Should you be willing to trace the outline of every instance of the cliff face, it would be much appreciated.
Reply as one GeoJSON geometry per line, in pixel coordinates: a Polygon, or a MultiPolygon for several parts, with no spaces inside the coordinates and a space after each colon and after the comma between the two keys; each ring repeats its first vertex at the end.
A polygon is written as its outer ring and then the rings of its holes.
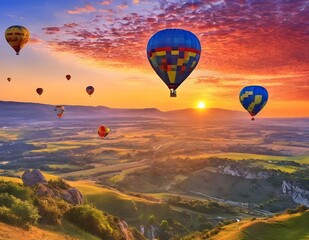
{"type": "Polygon", "coordinates": [[[219,167],[218,165],[218,172],[223,174],[240,177],[248,179],[266,179],[272,176],[272,173],[270,173],[266,171],[257,171],[253,169],[243,167],[237,166],[239,167],[234,167],[227,165],[229,166],[224,166],[220,165],[219,167]]]}
{"type": "Polygon", "coordinates": [[[286,181],[283,181],[282,186],[282,191],[285,195],[286,194],[290,195],[294,203],[300,204],[305,206],[308,207],[309,207],[309,191],[302,189],[301,188],[286,181]]]}

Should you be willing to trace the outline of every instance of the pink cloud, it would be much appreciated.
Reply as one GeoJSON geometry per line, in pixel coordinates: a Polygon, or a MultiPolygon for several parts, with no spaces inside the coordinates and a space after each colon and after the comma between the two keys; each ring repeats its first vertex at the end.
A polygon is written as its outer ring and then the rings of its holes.
{"type": "Polygon", "coordinates": [[[121,10],[123,10],[127,8],[128,8],[128,4],[124,3],[117,6],[117,8],[121,10]]]}
{"type": "MultiPolygon", "coordinates": [[[[61,26],[59,33],[64,34],[66,40],[60,39],[51,41],[51,45],[57,51],[67,51],[80,56],[91,58],[106,65],[110,64],[114,66],[124,65],[137,67],[152,71],[146,58],[145,49],[151,36],[158,31],[165,28],[183,28],[195,33],[200,40],[202,47],[202,54],[197,69],[216,71],[226,75],[237,74],[245,77],[242,79],[207,77],[195,80],[199,84],[219,85],[223,88],[233,87],[242,88],[242,81],[246,82],[245,75],[251,75],[296,76],[298,77],[277,78],[258,80],[263,84],[268,85],[270,91],[277,90],[282,93],[286,91],[283,86],[287,84],[294,86],[292,94],[272,95],[277,98],[287,98],[291,96],[301,99],[306,99],[306,93],[308,84],[303,79],[308,79],[309,71],[309,52],[308,45],[309,39],[307,23],[309,19],[309,15],[304,13],[303,6],[306,0],[282,2],[278,0],[248,3],[247,1],[207,1],[191,0],[177,1],[158,0],[157,5],[153,5],[151,9],[137,13],[125,13],[116,9],[128,9],[128,4],[124,3],[102,13],[91,20],[77,26],[67,27],[61,26]],[[230,85],[225,83],[230,81],[230,85]]],[[[52,34],[57,32],[46,29],[45,34],[52,34]]]]}
{"type": "Polygon", "coordinates": [[[102,1],[101,4],[104,5],[110,5],[111,4],[111,0],[104,0],[106,1],[102,1]]]}
{"type": "Polygon", "coordinates": [[[97,10],[90,4],[88,4],[83,7],[78,7],[73,10],[67,10],[65,11],[69,14],[74,14],[89,13],[94,12],[97,10]]]}
{"type": "Polygon", "coordinates": [[[45,35],[46,34],[50,35],[55,34],[60,32],[60,28],[58,27],[46,27],[41,29],[45,31],[45,35]]]}

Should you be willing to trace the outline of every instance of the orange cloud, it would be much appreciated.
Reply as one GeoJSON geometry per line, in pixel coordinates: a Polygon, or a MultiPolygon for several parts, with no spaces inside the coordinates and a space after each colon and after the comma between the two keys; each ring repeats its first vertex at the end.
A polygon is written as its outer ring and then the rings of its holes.
{"type": "Polygon", "coordinates": [[[111,0],[104,0],[106,1],[102,1],[101,4],[104,5],[110,5],[111,4],[111,0]]]}
{"type": "Polygon", "coordinates": [[[94,12],[97,10],[90,4],[88,4],[83,7],[78,7],[73,10],[67,10],[65,11],[69,14],[74,14],[89,13],[94,12]]]}

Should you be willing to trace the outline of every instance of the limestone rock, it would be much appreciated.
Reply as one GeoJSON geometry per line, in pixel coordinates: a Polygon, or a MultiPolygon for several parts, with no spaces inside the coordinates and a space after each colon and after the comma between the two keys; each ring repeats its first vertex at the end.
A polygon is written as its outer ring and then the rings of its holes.
{"type": "Polygon", "coordinates": [[[219,173],[220,173],[228,175],[240,177],[248,179],[266,179],[272,176],[272,173],[270,173],[266,171],[257,170],[249,168],[238,166],[225,166],[219,165],[221,166],[218,166],[219,173]]]}
{"type": "Polygon", "coordinates": [[[282,191],[285,195],[286,194],[290,195],[294,203],[300,204],[305,206],[308,207],[309,207],[309,191],[303,189],[298,186],[292,184],[286,181],[283,181],[282,186],[282,191]]]}

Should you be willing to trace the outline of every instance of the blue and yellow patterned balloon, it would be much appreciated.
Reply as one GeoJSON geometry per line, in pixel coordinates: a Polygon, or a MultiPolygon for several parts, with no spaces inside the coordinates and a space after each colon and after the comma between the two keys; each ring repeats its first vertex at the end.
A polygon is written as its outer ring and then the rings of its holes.
{"type": "Polygon", "coordinates": [[[30,36],[30,34],[27,28],[18,25],[14,25],[6,29],[5,36],[6,39],[10,46],[16,51],[16,55],[19,55],[20,50],[21,50],[28,41],[30,36]]]}
{"type": "Polygon", "coordinates": [[[266,89],[264,87],[260,86],[246,86],[246,87],[242,89],[239,95],[239,98],[242,105],[249,113],[252,117],[251,121],[252,120],[254,120],[254,116],[263,109],[263,108],[266,104],[268,100],[268,93],[266,89]]]}
{"type": "Polygon", "coordinates": [[[197,65],[200,58],[201,50],[201,46],[199,40],[192,32],[180,29],[165,29],[154,34],[150,39],[147,46],[147,57],[152,67],[158,75],[161,78],[171,91],[171,97],[176,97],[176,91],[175,91],[190,74],[197,65]]]}

